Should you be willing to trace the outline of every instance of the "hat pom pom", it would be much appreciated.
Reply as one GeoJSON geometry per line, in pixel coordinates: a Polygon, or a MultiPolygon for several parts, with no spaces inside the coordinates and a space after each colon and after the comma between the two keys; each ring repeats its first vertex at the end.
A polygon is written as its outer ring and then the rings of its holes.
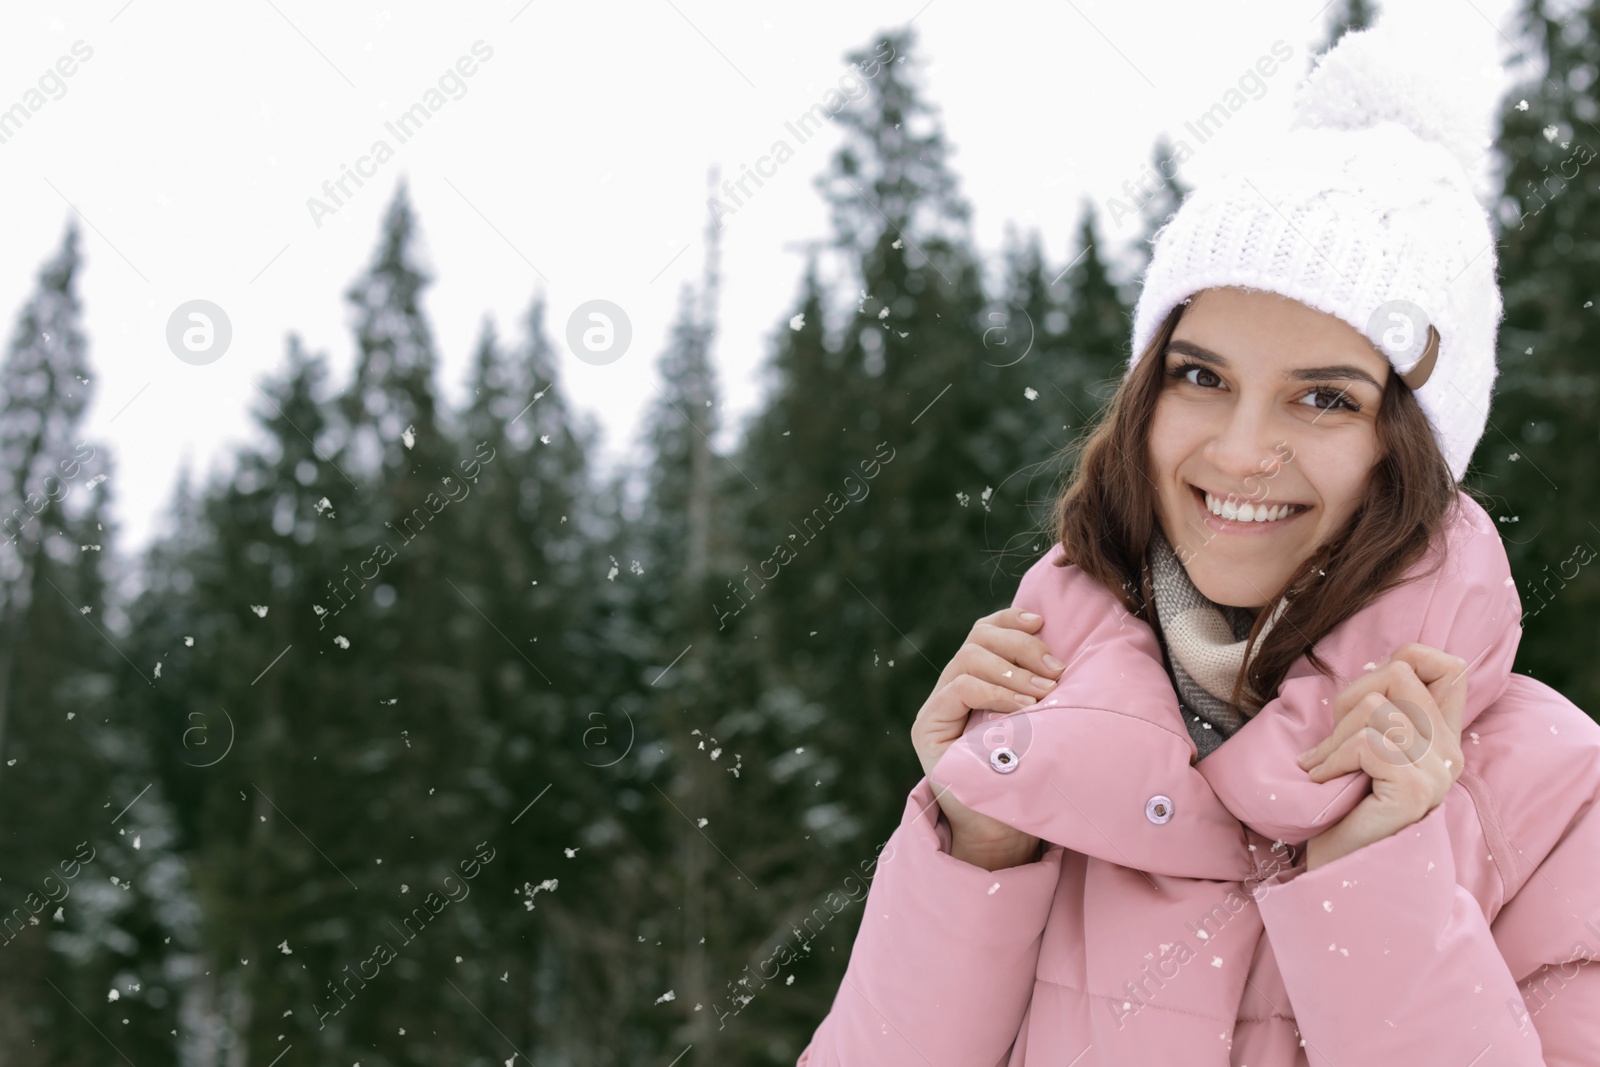
{"type": "Polygon", "coordinates": [[[1372,28],[1347,32],[1319,61],[1298,87],[1290,128],[1363,129],[1385,121],[1399,122],[1422,139],[1442,144],[1470,175],[1476,176],[1490,141],[1490,124],[1500,91],[1501,69],[1491,24],[1468,13],[1442,17],[1427,5],[1398,6],[1384,11],[1372,28]]]}

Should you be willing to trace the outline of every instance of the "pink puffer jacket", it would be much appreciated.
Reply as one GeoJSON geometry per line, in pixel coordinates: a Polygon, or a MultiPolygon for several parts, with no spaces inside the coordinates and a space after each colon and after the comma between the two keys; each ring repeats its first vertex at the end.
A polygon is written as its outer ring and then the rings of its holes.
{"type": "Polygon", "coordinates": [[[1600,749],[1600,726],[1545,684],[1510,671],[1520,636],[1520,605],[1498,533],[1484,509],[1464,493],[1447,529],[1448,559],[1436,574],[1388,591],[1320,641],[1317,650],[1339,676],[1330,682],[1300,659],[1267,707],[1199,764],[1153,632],[1077,567],[1055,567],[1059,544],[1024,575],[1014,603],[1045,616],[1041,637],[1068,666],[1060,685],[1029,710],[970,724],[933,770],[964,804],[1048,841],[1038,862],[990,872],[949,856],[950,833],[926,777],[910,792],[903,820],[880,855],[842,986],[796,1067],[1289,1067],[1293,1065],[1468,1067],[1600,1064],[1600,749]],[[1411,826],[1308,872],[1298,846],[1348,813],[1370,789],[1365,772],[1313,784],[1294,760],[1332,731],[1331,698],[1376,661],[1413,640],[1463,657],[1471,670],[1461,738],[1466,765],[1444,802],[1411,826]]]}

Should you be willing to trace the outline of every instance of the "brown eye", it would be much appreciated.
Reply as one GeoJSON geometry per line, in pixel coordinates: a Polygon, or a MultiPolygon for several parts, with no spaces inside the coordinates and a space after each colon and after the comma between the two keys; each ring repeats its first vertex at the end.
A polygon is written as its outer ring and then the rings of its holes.
{"type": "Polygon", "coordinates": [[[1220,382],[1220,378],[1210,368],[1196,362],[1182,362],[1170,369],[1167,373],[1168,378],[1175,380],[1184,380],[1201,388],[1207,388],[1211,387],[1201,381],[1189,378],[1190,371],[1198,372],[1220,382]]]}
{"type": "Polygon", "coordinates": [[[1308,393],[1304,399],[1312,399],[1319,397],[1331,398],[1331,402],[1325,405],[1314,402],[1310,405],[1322,411],[1343,409],[1354,413],[1361,411],[1361,405],[1353,400],[1341,389],[1331,386],[1322,386],[1314,389],[1308,393]]]}

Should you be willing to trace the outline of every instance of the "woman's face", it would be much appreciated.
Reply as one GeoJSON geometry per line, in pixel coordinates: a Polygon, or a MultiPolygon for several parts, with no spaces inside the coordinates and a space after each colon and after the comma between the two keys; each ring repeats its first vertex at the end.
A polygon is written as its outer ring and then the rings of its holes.
{"type": "Polygon", "coordinates": [[[1149,440],[1151,474],[1155,482],[1159,525],[1201,594],[1218,604],[1261,608],[1274,599],[1300,564],[1354,514],[1379,453],[1375,419],[1391,368],[1370,342],[1346,322],[1274,293],[1219,287],[1197,294],[1182,314],[1162,359],[1163,378],[1149,440]],[[1271,510],[1293,504],[1287,515],[1271,510]]]}

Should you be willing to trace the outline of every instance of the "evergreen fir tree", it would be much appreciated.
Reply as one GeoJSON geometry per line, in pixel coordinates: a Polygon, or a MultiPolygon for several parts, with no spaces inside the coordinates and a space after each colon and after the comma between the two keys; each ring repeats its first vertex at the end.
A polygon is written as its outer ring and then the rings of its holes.
{"type": "MultiPolygon", "coordinates": [[[[1153,145],[1150,161],[1142,175],[1141,198],[1137,208],[1143,222],[1142,232],[1134,247],[1135,277],[1142,279],[1152,257],[1154,237],[1178,209],[1188,192],[1177,176],[1181,163],[1187,157],[1186,148],[1175,147],[1167,136],[1161,135],[1153,145]]],[[[1118,218],[1113,214],[1112,225],[1118,225],[1118,218]]]]}
{"type": "Polygon", "coordinates": [[[163,945],[181,913],[183,886],[173,882],[167,818],[157,802],[120,818],[147,771],[141,747],[113,693],[123,675],[148,674],[129,663],[118,630],[107,617],[107,572],[114,547],[106,483],[113,470],[104,444],[79,438],[81,417],[91,397],[92,377],[75,286],[80,265],[76,230],[70,226],[21,313],[0,372],[0,482],[5,496],[7,544],[0,548],[0,757],[0,947],[7,953],[0,974],[0,1044],[19,1064],[98,1059],[107,1053],[96,1027],[116,1032],[131,1054],[160,1057],[175,1005],[163,945]]]}
{"type": "Polygon", "coordinates": [[[1600,206],[1592,179],[1600,137],[1592,118],[1600,101],[1600,10],[1593,4],[1557,14],[1545,0],[1528,0],[1518,14],[1520,35],[1530,42],[1535,72],[1508,93],[1501,111],[1497,142],[1507,162],[1503,197],[1496,216],[1498,268],[1506,310],[1499,337],[1499,376],[1487,427],[1475,453],[1469,481],[1492,501],[1513,567],[1524,614],[1524,634],[1515,668],[1556,688],[1593,716],[1600,707],[1600,677],[1592,668],[1597,647],[1591,622],[1600,606],[1600,565],[1589,562],[1600,550],[1600,516],[1587,489],[1600,482],[1600,454],[1594,446],[1593,428],[1600,416],[1600,377],[1589,355],[1600,340],[1600,280],[1595,239],[1589,221],[1600,206]]]}

